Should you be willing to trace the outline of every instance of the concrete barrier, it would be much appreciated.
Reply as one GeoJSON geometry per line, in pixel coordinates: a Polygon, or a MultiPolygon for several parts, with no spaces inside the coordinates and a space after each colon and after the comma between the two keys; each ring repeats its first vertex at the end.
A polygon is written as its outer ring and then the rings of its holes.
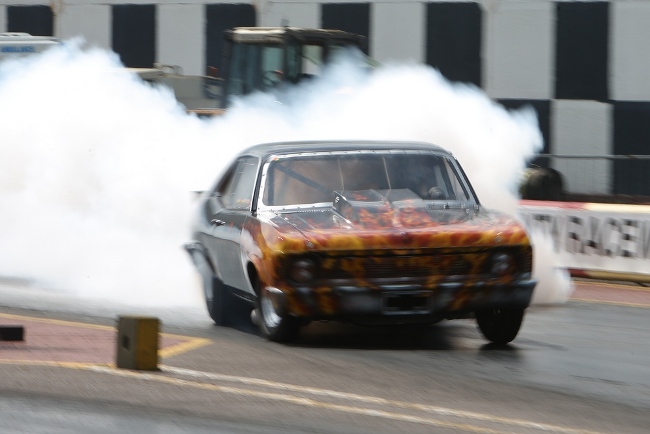
{"type": "Polygon", "coordinates": [[[138,370],[158,370],[158,365],[159,333],[160,323],[158,318],[141,316],[120,316],[118,320],[117,353],[117,367],[120,368],[138,370]]]}

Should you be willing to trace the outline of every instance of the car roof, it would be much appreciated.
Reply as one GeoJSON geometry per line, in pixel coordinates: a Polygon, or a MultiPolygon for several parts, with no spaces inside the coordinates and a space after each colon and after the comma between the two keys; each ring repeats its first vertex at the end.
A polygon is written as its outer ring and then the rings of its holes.
{"type": "Polygon", "coordinates": [[[434,151],[450,155],[452,154],[443,148],[433,144],[424,142],[398,141],[341,140],[339,141],[299,141],[268,143],[256,145],[249,148],[242,152],[241,155],[252,155],[260,157],[264,159],[272,155],[284,155],[300,153],[339,151],[389,150],[397,150],[434,151]]]}

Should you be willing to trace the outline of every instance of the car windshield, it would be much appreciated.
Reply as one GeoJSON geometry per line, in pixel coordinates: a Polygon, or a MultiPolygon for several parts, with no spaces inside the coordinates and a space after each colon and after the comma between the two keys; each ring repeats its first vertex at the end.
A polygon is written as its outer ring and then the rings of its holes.
{"type": "Polygon", "coordinates": [[[375,190],[379,191],[396,190],[409,190],[422,200],[433,201],[455,201],[464,203],[473,200],[467,184],[453,163],[448,157],[430,152],[397,153],[359,152],[337,154],[315,154],[280,157],[275,158],[267,165],[262,200],[263,204],[269,206],[285,206],[333,202],[334,192],[375,190]]]}

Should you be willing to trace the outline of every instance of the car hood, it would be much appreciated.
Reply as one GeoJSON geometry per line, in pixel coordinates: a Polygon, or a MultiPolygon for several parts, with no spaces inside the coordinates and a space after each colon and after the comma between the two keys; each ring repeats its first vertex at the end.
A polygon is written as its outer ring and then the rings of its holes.
{"type": "Polygon", "coordinates": [[[305,250],[305,245],[310,249],[335,249],[340,250],[460,247],[530,244],[521,224],[509,216],[477,206],[447,201],[425,201],[412,194],[397,194],[371,190],[360,192],[337,192],[331,206],[306,209],[277,211],[260,214],[260,218],[270,224],[274,233],[266,239],[282,251],[305,250]]]}

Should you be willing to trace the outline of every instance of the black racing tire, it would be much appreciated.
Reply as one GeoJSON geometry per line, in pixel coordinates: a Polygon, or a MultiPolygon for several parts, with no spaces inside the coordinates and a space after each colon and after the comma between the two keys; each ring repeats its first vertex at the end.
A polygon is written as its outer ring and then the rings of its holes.
{"type": "Polygon", "coordinates": [[[210,316],[217,325],[222,326],[230,325],[232,321],[231,314],[233,303],[233,296],[225,286],[221,280],[213,276],[212,278],[204,282],[205,297],[207,309],[210,316]]]}
{"type": "Polygon", "coordinates": [[[297,318],[285,313],[279,313],[267,290],[262,288],[258,288],[258,304],[257,308],[260,316],[259,327],[263,335],[271,341],[285,343],[295,340],[299,333],[301,325],[301,321],[297,318]]]}
{"type": "Polygon", "coordinates": [[[475,312],[476,319],[478,327],[483,336],[489,341],[496,344],[504,345],[514,340],[518,333],[522,324],[524,315],[524,309],[517,309],[495,308],[493,309],[488,309],[475,312]]]}

